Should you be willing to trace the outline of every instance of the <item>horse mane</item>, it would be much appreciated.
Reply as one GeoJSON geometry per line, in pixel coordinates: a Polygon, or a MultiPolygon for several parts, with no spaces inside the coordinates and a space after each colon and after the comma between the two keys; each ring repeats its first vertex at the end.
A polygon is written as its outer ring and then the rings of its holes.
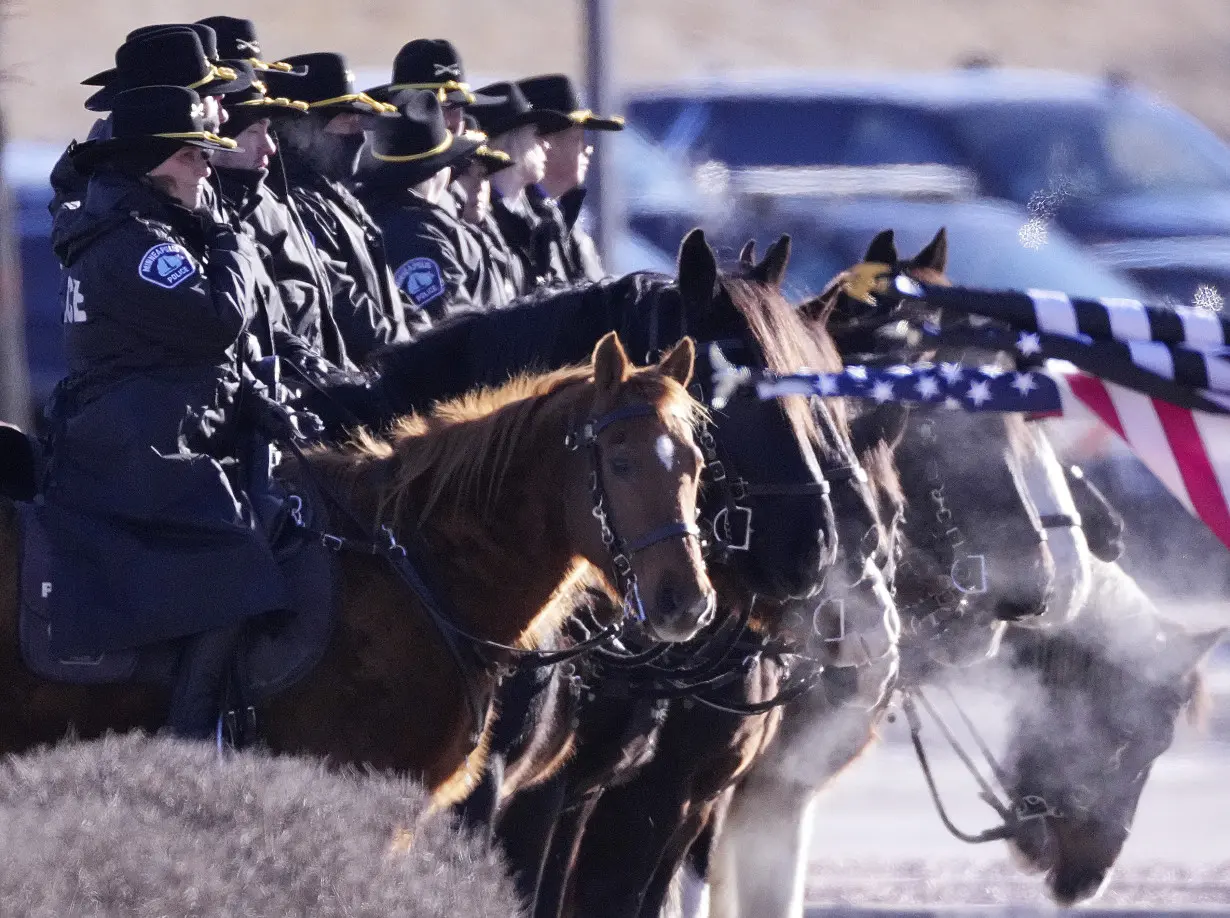
{"type": "MultiPolygon", "coordinates": [[[[721,279],[721,284],[732,304],[746,323],[762,354],[766,368],[775,373],[793,373],[805,367],[824,372],[841,372],[842,362],[838,350],[825,331],[809,325],[795,307],[788,302],[777,287],[736,276],[725,275],[721,279]]],[[[801,396],[790,396],[779,400],[798,438],[812,443],[832,460],[844,458],[849,431],[847,418],[844,412],[828,412],[833,429],[823,429],[809,400],[801,396]]]]}
{"type": "MultiPolygon", "coordinates": [[[[353,492],[374,465],[386,463],[387,473],[376,502],[376,519],[386,522],[402,518],[412,505],[421,523],[449,497],[456,511],[468,507],[487,516],[494,510],[514,459],[528,441],[545,442],[554,435],[562,441],[568,426],[581,421],[591,409],[592,366],[570,366],[542,374],[520,374],[501,386],[477,388],[458,397],[435,403],[429,411],[397,418],[388,432],[378,437],[366,428],[358,430],[350,441],[339,448],[319,447],[310,455],[314,464],[353,492]]],[[[621,391],[653,404],[659,411],[693,429],[705,419],[705,410],[681,385],[650,367],[635,371],[621,386],[621,391]]]]}

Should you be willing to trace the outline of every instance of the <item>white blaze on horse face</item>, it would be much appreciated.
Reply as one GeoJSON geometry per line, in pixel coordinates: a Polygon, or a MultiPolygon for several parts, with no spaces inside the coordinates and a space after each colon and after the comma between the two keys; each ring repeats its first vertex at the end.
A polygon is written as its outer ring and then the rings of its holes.
{"type": "Polygon", "coordinates": [[[655,444],[655,453],[665,469],[669,471],[673,470],[675,463],[676,448],[673,439],[665,433],[657,437],[655,444]]]}
{"type": "MultiPolygon", "coordinates": [[[[1048,627],[1069,621],[1077,615],[1088,600],[1091,587],[1091,554],[1082,529],[1070,526],[1046,528],[1047,543],[1056,568],[1055,590],[1047,612],[1036,619],[1025,619],[1017,623],[1026,627],[1048,627]]],[[[1022,471],[1028,492],[1040,516],[1066,515],[1075,519],[1079,516],[1061,464],[1055,452],[1041,420],[1027,425],[1036,448],[1031,455],[1022,457],[1022,471]]]]}

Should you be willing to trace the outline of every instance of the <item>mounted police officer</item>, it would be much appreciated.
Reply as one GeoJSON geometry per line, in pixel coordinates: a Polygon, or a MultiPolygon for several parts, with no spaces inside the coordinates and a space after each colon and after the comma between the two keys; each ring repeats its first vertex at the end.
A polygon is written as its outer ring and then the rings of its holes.
{"type": "Polygon", "coordinates": [[[250,20],[219,16],[201,20],[215,31],[221,53],[233,59],[243,58],[257,76],[250,88],[224,96],[223,107],[229,116],[220,133],[236,140],[243,152],[218,153],[213,161],[225,204],[250,231],[277,292],[293,340],[280,333],[277,355],[287,358],[293,376],[318,378],[334,367],[349,367],[344,341],[333,317],[331,281],[324,265],[283,185],[281,197],[269,186],[271,162],[279,150],[272,132],[274,122],[305,118],[309,104],[298,99],[270,96],[261,78],[273,72],[294,76],[306,76],[306,69],[263,60],[254,25],[250,20]]]}
{"type": "MultiPolygon", "coordinates": [[[[394,59],[390,82],[367,90],[368,94],[381,101],[400,105],[399,96],[425,90],[431,91],[437,94],[448,130],[459,137],[465,129],[463,120],[466,107],[481,103],[489,104],[499,100],[493,97],[477,95],[466,81],[464,63],[453,43],[443,39],[416,39],[404,44],[394,59]]],[[[449,195],[440,199],[439,205],[458,218],[464,202],[464,195],[455,181],[449,188],[449,195]]]]}
{"type": "Polygon", "coordinates": [[[518,295],[528,294],[542,284],[567,283],[562,251],[553,227],[543,223],[530,206],[525,192],[528,187],[543,180],[548,146],[546,136],[569,128],[573,123],[561,112],[534,109],[517,86],[511,83],[496,83],[479,89],[480,94],[500,98],[498,102],[471,106],[480,129],[489,136],[488,146],[508,154],[515,165],[492,175],[491,180],[493,217],[512,271],[510,279],[518,295]]]}
{"type": "MultiPolygon", "coordinates": [[[[107,112],[117,92],[150,85],[173,85],[198,90],[205,108],[206,122],[215,132],[226,116],[220,107],[220,96],[231,87],[249,84],[253,76],[250,65],[239,61],[223,61],[217,58],[215,37],[212,28],[193,25],[153,25],[134,30],[115,53],[116,66],[87,78],[82,84],[102,86],[84,104],[89,111],[107,112]]],[[[52,170],[51,179],[54,196],[48,208],[55,217],[64,203],[84,198],[88,178],[74,167],[70,148],[52,170]]],[[[105,140],[111,136],[111,118],[105,117],[96,121],[89,133],[87,140],[105,140]]]]}
{"type": "Polygon", "coordinates": [[[314,53],[284,58],[284,63],[308,69],[305,77],[273,72],[262,75],[270,96],[297,96],[309,104],[309,116],[292,120],[275,119],[275,129],[288,187],[312,242],[322,256],[331,281],[333,315],[350,359],[360,365],[379,347],[409,339],[408,319],[417,328],[426,327],[425,314],[414,311],[408,316],[385,257],[383,235],[362,204],[346,186],[353,181],[365,141],[364,128],[375,118],[396,117],[396,108],[355,90],[353,75],[340,54],[314,53]]]}
{"type": "Polygon", "coordinates": [[[485,137],[449,132],[437,94],[429,89],[398,95],[400,117],[376,124],[371,136],[372,165],[363,174],[362,196],[383,231],[387,254],[399,289],[414,308],[428,312],[434,322],[462,312],[483,311],[505,305],[509,300],[501,277],[495,274],[479,241],[452,211],[439,203],[447,197],[453,166],[460,166],[481,149],[485,137]]]}
{"type": "MultiPolygon", "coordinates": [[[[48,530],[70,545],[71,567],[53,593],[77,619],[57,619],[57,639],[66,653],[95,653],[185,638],[168,720],[173,730],[187,736],[211,736],[224,680],[244,620],[288,605],[287,586],[243,490],[249,471],[244,465],[248,432],[255,428],[272,438],[296,434],[292,413],[272,401],[245,371],[243,350],[256,307],[253,290],[260,259],[251,240],[201,207],[213,152],[236,150],[236,142],[213,133],[202,98],[190,88],[156,85],[117,93],[112,101],[112,138],[80,145],[72,151],[75,164],[92,178],[78,218],[54,240],[64,269],[62,291],[69,376],[60,383],[49,407],[50,453],[43,511],[48,530]]],[[[225,94],[244,88],[209,65],[196,81],[204,91],[225,94]]]]}
{"type": "Polygon", "coordinates": [[[592,151],[587,133],[591,131],[613,132],[624,130],[624,118],[617,116],[598,116],[584,106],[572,80],[564,74],[549,74],[521,80],[517,84],[534,108],[560,111],[568,116],[573,126],[551,135],[543,181],[526,189],[529,203],[541,219],[555,224],[562,240],[564,266],[569,282],[598,281],[606,275],[592,240],[579,224],[585,193],[584,184],[592,151]]]}
{"type": "Polygon", "coordinates": [[[486,146],[487,136],[477,128],[477,121],[468,113],[464,118],[464,135],[481,141],[482,145],[469,157],[453,166],[454,181],[450,189],[454,191],[461,220],[478,242],[489,270],[500,279],[506,300],[511,302],[518,294],[510,279],[516,272],[510,265],[516,257],[506,248],[491,211],[491,175],[513,167],[513,161],[507,154],[486,146]]]}

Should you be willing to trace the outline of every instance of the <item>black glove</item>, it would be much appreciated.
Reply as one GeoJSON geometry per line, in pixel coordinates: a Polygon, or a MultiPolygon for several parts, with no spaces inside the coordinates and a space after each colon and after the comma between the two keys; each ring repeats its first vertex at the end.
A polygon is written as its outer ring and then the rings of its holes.
{"type": "Polygon", "coordinates": [[[236,252],[240,251],[242,235],[230,226],[226,224],[213,221],[204,221],[205,241],[207,248],[213,251],[225,251],[236,252]]]}

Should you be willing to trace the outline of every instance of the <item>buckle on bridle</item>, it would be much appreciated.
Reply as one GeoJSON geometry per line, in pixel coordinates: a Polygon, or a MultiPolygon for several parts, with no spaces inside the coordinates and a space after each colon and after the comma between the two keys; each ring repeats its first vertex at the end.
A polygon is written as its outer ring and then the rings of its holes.
{"type": "Polygon", "coordinates": [[[955,559],[950,570],[950,579],[955,589],[964,594],[971,595],[982,595],[988,592],[986,561],[984,555],[978,554],[955,559]],[[977,585],[967,586],[961,582],[961,574],[967,572],[963,567],[963,563],[970,563],[974,564],[974,569],[968,572],[974,574],[977,579],[977,585]]]}
{"type": "Polygon", "coordinates": [[[741,551],[749,551],[752,534],[752,523],[753,512],[751,508],[737,504],[732,507],[743,519],[741,540],[736,540],[732,534],[731,525],[731,507],[724,507],[714,516],[712,526],[715,540],[728,550],[741,551]]]}

